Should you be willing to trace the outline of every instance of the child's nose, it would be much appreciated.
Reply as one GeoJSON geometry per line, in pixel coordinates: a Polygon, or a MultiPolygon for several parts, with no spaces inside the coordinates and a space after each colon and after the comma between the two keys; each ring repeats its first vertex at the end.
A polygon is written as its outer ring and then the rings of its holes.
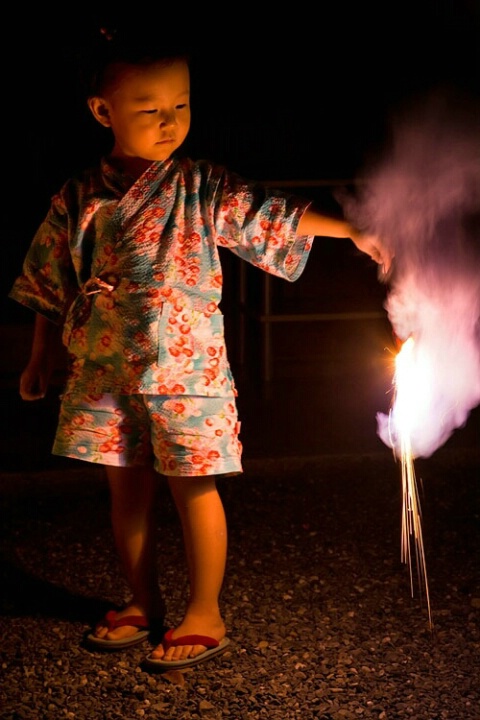
{"type": "Polygon", "coordinates": [[[176,121],[175,118],[175,113],[172,109],[172,111],[165,111],[161,114],[160,119],[160,125],[164,126],[173,125],[174,125],[176,121]]]}

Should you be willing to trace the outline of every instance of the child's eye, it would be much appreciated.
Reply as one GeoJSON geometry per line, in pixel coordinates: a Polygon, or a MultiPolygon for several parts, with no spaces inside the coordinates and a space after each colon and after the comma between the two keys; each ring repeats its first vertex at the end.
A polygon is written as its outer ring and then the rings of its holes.
{"type": "Polygon", "coordinates": [[[148,109],[150,110],[145,110],[141,111],[142,113],[147,114],[154,114],[158,111],[155,109],[148,109]]]}
{"type": "Polygon", "coordinates": [[[176,106],[177,111],[178,110],[181,110],[187,108],[188,106],[187,102],[176,106]]]}

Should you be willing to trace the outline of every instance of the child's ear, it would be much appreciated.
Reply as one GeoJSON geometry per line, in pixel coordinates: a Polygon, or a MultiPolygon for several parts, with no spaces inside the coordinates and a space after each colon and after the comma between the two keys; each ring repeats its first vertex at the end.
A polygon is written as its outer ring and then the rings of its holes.
{"type": "Polygon", "coordinates": [[[106,102],[103,98],[97,97],[92,97],[88,99],[88,106],[94,117],[99,123],[105,127],[111,127],[111,123],[110,118],[108,107],[106,102]]]}

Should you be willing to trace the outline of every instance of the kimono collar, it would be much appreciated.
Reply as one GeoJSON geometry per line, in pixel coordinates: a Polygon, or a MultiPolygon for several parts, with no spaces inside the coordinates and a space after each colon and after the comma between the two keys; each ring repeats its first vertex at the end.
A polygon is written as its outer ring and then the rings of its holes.
{"type": "Polygon", "coordinates": [[[141,188],[149,187],[153,181],[165,175],[175,162],[172,158],[159,162],[152,162],[140,177],[135,178],[120,170],[113,159],[105,155],[100,162],[100,167],[103,180],[106,186],[116,195],[124,196],[134,185],[138,185],[138,190],[142,194],[141,188]]]}
{"type": "Polygon", "coordinates": [[[120,234],[124,231],[127,225],[140,210],[146,206],[150,199],[157,191],[173,168],[177,166],[178,160],[173,158],[160,162],[153,162],[138,179],[134,180],[118,170],[106,157],[101,162],[101,169],[104,182],[114,193],[118,199],[118,204],[111,218],[112,226],[116,227],[116,231],[120,234]]]}

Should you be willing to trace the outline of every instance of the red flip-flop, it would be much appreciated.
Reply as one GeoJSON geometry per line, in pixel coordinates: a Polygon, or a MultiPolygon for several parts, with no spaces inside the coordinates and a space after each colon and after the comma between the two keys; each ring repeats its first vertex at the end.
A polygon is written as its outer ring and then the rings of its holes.
{"type": "Polygon", "coordinates": [[[144,615],[129,615],[119,618],[118,613],[114,610],[110,610],[106,614],[103,620],[109,631],[125,626],[133,626],[138,628],[138,632],[128,637],[116,640],[96,637],[92,631],[86,637],[86,642],[95,649],[111,651],[121,650],[125,648],[137,645],[147,640],[150,633],[149,621],[144,615]]]}
{"type": "Polygon", "coordinates": [[[230,640],[226,637],[219,641],[208,636],[193,634],[172,638],[173,628],[166,632],[162,641],[165,650],[171,647],[190,645],[203,645],[208,649],[194,657],[177,660],[167,660],[154,658],[150,655],[146,658],[144,664],[147,669],[155,670],[184,669],[203,662],[224,652],[230,644],[230,640]]]}

